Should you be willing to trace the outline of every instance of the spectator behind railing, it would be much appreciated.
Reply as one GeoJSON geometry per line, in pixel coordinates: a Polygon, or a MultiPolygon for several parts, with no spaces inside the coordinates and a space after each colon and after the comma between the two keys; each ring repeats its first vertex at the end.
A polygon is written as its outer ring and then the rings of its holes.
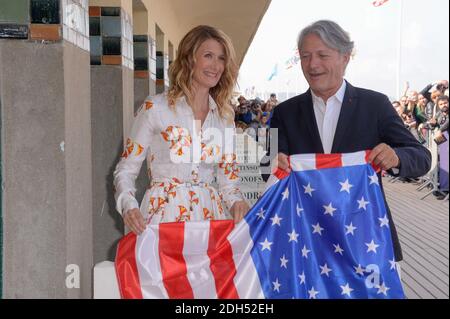
{"type": "Polygon", "coordinates": [[[442,95],[436,101],[438,108],[435,119],[434,118],[433,122],[438,130],[435,130],[434,141],[438,144],[439,162],[439,191],[437,194],[433,194],[439,199],[442,199],[448,196],[448,183],[449,181],[448,176],[449,172],[448,161],[448,130],[449,120],[448,103],[449,99],[447,95],[442,95]]]}
{"type": "Polygon", "coordinates": [[[427,113],[431,114],[430,115],[430,119],[434,118],[435,117],[438,110],[437,107],[437,99],[443,94],[441,91],[435,90],[430,96],[431,101],[427,104],[427,113]]]}
{"type": "Polygon", "coordinates": [[[406,109],[408,102],[408,97],[405,95],[403,95],[400,99],[399,101],[401,106],[405,109],[406,109]]]}
{"type": "Polygon", "coordinates": [[[413,90],[409,92],[407,101],[406,112],[409,116],[411,113],[413,120],[410,122],[414,122],[414,125],[410,125],[410,129],[413,134],[422,144],[426,142],[420,130],[422,124],[427,122],[427,118],[425,114],[421,110],[419,104],[419,96],[418,92],[413,90]]]}
{"type": "Polygon", "coordinates": [[[423,95],[422,94],[418,94],[418,100],[417,104],[421,112],[426,116],[428,115],[425,113],[425,109],[428,102],[427,98],[423,95]]]}
{"type": "Polygon", "coordinates": [[[438,110],[435,117],[428,122],[432,127],[438,128],[438,129],[435,133],[435,139],[438,143],[442,141],[443,139],[443,133],[448,130],[449,122],[449,118],[448,105],[449,99],[446,95],[442,95],[437,99],[436,103],[437,101],[438,110]]]}
{"type": "Polygon", "coordinates": [[[252,119],[252,113],[249,107],[250,106],[248,101],[245,98],[241,99],[240,97],[239,101],[238,112],[237,120],[244,123],[248,126],[250,123],[252,119]]]}
{"type": "Polygon", "coordinates": [[[407,111],[412,113],[416,122],[419,124],[424,123],[428,120],[427,119],[425,115],[422,111],[420,106],[419,105],[419,95],[417,91],[410,91],[408,97],[407,111]]]}
{"type": "Polygon", "coordinates": [[[401,105],[399,101],[393,101],[392,104],[398,115],[403,119],[402,114],[403,116],[404,110],[404,109],[402,105],[401,105]]]}
{"type": "Polygon", "coordinates": [[[279,104],[278,103],[277,97],[275,93],[272,93],[266,103],[269,103],[270,102],[274,107],[279,104]]]}

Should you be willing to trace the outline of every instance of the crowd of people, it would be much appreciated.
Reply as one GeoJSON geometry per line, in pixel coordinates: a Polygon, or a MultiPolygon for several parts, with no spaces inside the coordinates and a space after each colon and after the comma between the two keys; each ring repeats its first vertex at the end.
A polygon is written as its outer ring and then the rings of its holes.
{"type": "Polygon", "coordinates": [[[435,132],[435,137],[438,143],[443,139],[443,133],[448,130],[448,80],[443,80],[430,84],[419,92],[415,90],[410,90],[409,86],[407,83],[404,94],[398,101],[393,101],[392,103],[397,112],[402,119],[405,125],[411,132],[421,143],[425,144],[429,142],[428,136],[432,130],[437,129],[435,132]]]}
{"type": "Polygon", "coordinates": [[[442,159],[440,148],[436,146],[447,143],[449,119],[448,112],[449,93],[448,86],[448,80],[441,80],[428,85],[420,91],[411,90],[407,81],[404,93],[400,99],[392,102],[393,106],[403,121],[404,124],[416,138],[420,142],[425,145],[436,158],[437,168],[441,167],[433,177],[435,179],[434,183],[439,188],[432,193],[437,199],[443,199],[448,197],[448,167],[442,169],[441,161],[442,159]]]}
{"type": "Polygon", "coordinates": [[[238,131],[246,132],[246,133],[255,138],[255,140],[265,144],[270,127],[270,122],[273,111],[278,104],[276,93],[272,93],[267,101],[264,102],[263,100],[257,97],[253,99],[247,99],[242,95],[238,97],[237,102],[233,104],[235,113],[235,124],[238,131]]]}
{"type": "Polygon", "coordinates": [[[261,99],[257,97],[254,99],[248,100],[242,95],[237,99],[238,103],[234,105],[235,115],[235,119],[236,127],[241,129],[245,131],[246,129],[251,128],[257,129],[260,128],[270,128],[270,116],[273,110],[277,105],[278,101],[275,93],[272,93],[269,99],[265,102],[261,99]]]}

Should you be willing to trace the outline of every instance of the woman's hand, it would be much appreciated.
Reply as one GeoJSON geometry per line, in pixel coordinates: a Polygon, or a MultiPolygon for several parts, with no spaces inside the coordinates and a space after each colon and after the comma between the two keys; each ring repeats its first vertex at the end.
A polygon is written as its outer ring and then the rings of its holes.
{"type": "Polygon", "coordinates": [[[240,222],[250,209],[250,208],[246,201],[242,200],[240,201],[236,201],[233,205],[230,210],[233,215],[235,223],[236,223],[240,222]]]}
{"type": "Polygon", "coordinates": [[[123,219],[125,224],[131,231],[137,235],[143,234],[141,233],[145,231],[146,225],[143,217],[139,209],[136,208],[128,210],[123,216],[123,219]]]}

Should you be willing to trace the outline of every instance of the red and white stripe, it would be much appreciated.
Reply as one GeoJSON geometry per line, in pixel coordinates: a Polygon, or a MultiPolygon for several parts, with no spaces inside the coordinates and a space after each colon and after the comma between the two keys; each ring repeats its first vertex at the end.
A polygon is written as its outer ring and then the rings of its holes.
{"type": "Polygon", "coordinates": [[[250,252],[253,246],[247,224],[243,222],[234,230],[234,220],[225,221],[174,223],[167,223],[156,225],[149,225],[147,231],[142,235],[137,237],[133,234],[129,234],[119,243],[116,260],[116,271],[122,298],[161,298],[186,299],[197,298],[208,299],[213,298],[226,299],[249,298],[264,298],[250,252]]]}
{"type": "Polygon", "coordinates": [[[348,166],[363,165],[368,163],[367,158],[368,160],[369,151],[364,151],[360,152],[343,154],[302,154],[294,155],[290,156],[290,161],[292,171],[300,171],[313,170],[344,167],[348,166]]]}
{"type": "MultiPolygon", "coordinates": [[[[370,154],[370,151],[361,151],[359,152],[340,154],[298,154],[289,156],[289,161],[291,169],[294,172],[323,169],[344,167],[348,166],[363,165],[369,163],[368,158],[370,154]]],[[[288,176],[286,172],[278,168],[273,175],[271,175],[266,185],[265,191],[280,180],[288,176]]],[[[374,166],[374,169],[378,172],[378,168],[374,166]]]]}

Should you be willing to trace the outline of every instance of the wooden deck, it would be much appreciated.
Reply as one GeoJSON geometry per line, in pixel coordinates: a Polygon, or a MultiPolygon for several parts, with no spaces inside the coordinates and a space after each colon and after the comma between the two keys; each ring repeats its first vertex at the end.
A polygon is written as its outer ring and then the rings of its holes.
{"type": "Polygon", "coordinates": [[[449,299],[449,201],[436,200],[432,194],[423,200],[419,200],[428,190],[417,191],[418,185],[411,183],[396,182],[392,184],[386,177],[383,182],[388,203],[390,207],[402,247],[404,260],[401,264],[401,273],[405,291],[408,299],[449,299]]]}

